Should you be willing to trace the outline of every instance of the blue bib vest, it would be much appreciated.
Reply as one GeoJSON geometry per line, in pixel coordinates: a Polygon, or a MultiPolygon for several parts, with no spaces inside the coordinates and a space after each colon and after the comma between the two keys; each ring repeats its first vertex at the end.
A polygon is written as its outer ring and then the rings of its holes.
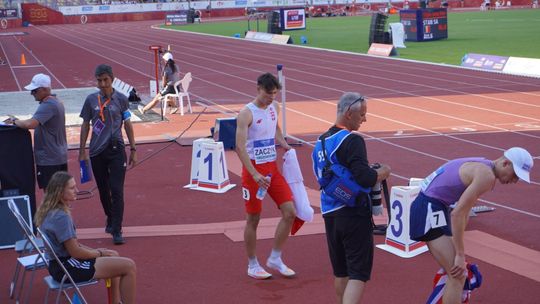
{"type": "MultiPolygon", "coordinates": [[[[330,136],[325,138],[326,155],[331,164],[339,164],[336,156],[336,152],[345,139],[352,133],[347,130],[342,130],[330,136]]],[[[313,169],[318,181],[323,178],[323,170],[326,165],[326,159],[325,159],[322,147],[322,142],[319,138],[312,153],[313,169]]],[[[327,194],[322,188],[321,190],[321,210],[322,214],[329,213],[347,206],[346,205],[327,194]]],[[[362,188],[362,192],[369,193],[371,189],[367,188],[362,188]]]]}

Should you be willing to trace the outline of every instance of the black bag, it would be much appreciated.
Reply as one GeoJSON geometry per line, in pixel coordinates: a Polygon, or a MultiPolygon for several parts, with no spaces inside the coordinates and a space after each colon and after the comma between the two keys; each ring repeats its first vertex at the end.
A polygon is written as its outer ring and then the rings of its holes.
{"type": "Polygon", "coordinates": [[[133,89],[129,92],[129,95],[128,100],[131,102],[137,102],[141,101],[141,98],[138,96],[136,91],[135,88],[131,88],[133,89]]]}

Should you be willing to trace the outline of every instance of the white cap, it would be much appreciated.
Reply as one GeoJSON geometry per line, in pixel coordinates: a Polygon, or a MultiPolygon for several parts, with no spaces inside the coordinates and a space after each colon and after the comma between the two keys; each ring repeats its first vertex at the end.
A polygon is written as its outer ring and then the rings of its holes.
{"type": "Polygon", "coordinates": [[[530,172],[533,166],[533,161],[532,157],[528,151],[522,148],[518,147],[514,147],[505,151],[504,154],[505,157],[512,162],[514,171],[515,173],[520,179],[530,183],[530,172]]]}
{"type": "Polygon", "coordinates": [[[172,60],[173,58],[173,57],[172,53],[168,52],[166,52],[162,57],[165,61],[172,60]]]}
{"type": "Polygon", "coordinates": [[[36,74],[32,79],[31,83],[26,86],[25,87],[26,90],[32,90],[43,87],[50,88],[51,86],[51,78],[47,75],[43,74],[39,73],[41,74],[36,74]]]}

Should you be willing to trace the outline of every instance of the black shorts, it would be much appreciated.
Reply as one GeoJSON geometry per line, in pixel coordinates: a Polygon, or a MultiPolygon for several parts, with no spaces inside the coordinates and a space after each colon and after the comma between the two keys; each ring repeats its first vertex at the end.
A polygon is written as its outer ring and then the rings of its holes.
{"type": "Polygon", "coordinates": [[[58,165],[44,166],[36,165],[37,182],[40,189],[45,189],[49,182],[53,174],[59,171],[66,171],[68,170],[67,163],[66,164],[58,165]]]}
{"type": "Polygon", "coordinates": [[[412,240],[428,242],[438,238],[443,235],[452,236],[450,212],[449,208],[442,202],[436,199],[427,196],[421,192],[415,199],[411,205],[409,223],[409,235],[412,240]],[[434,216],[438,221],[431,220],[434,216]],[[439,225],[433,225],[439,223],[439,225]]]}
{"type": "Polygon", "coordinates": [[[446,234],[445,233],[442,228],[434,228],[436,229],[431,229],[424,235],[420,237],[415,238],[414,240],[417,241],[428,242],[437,239],[442,236],[446,234]]]}
{"type": "Polygon", "coordinates": [[[334,276],[341,278],[348,277],[351,279],[367,282],[370,278],[373,262],[373,256],[374,252],[373,243],[373,229],[371,217],[367,216],[345,216],[341,217],[324,217],[330,259],[332,264],[334,276]]]}
{"type": "Polygon", "coordinates": [[[176,94],[176,92],[174,88],[174,85],[168,85],[160,91],[161,96],[164,96],[168,94],[176,94]]]}
{"type": "MultiPolygon", "coordinates": [[[[95,265],[96,259],[82,260],[77,259],[73,258],[60,258],[64,266],[75,282],[81,282],[88,281],[94,278],[95,270],[95,265]]],[[[55,260],[51,260],[50,264],[48,269],[51,276],[59,283],[62,279],[64,274],[61,268],[55,260]]]]}

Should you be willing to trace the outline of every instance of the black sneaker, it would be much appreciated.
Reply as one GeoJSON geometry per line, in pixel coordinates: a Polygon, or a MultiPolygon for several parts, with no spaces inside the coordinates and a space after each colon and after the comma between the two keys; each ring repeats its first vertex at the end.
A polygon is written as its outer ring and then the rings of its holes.
{"type": "Polygon", "coordinates": [[[116,245],[120,245],[125,243],[125,241],[123,237],[121,232],[117,232],[112,234],[113,239],[113,243],[116,245]]]}
{"type": "Polygon", "coordinates": [[[106,224],[105,232],[109,234],[113,234],[113,229],[109,219],[107,219],[106,224]]]}

